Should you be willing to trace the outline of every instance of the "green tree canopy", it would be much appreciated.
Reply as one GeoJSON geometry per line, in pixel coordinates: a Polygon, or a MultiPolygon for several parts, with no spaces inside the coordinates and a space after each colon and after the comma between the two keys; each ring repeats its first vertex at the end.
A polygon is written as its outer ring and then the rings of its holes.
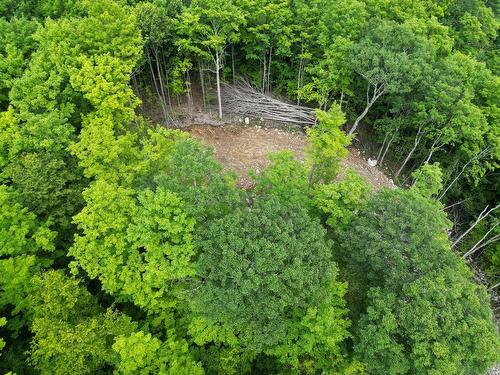
{"type": "MultiPolygon", "coordinates": [[[[221,219],[215,220],[201,233],[199,241],[200,253],[196,263],[199,285],[196,285],[192,303],[195,314],[209,325],[220,326],[222,330],[238,337],[238,344],[250,351],[257,352],[285,343],[289,327],[296,320],[306,315],[308,308],[321,305],[329,298],[330,292],[328,286],[335,278],[336,268],[331,256],[330,243],[324,239],[325,232],[316,220],[310,218],[305,209],[271,200],[257,200],[252,207],[239,209],[221,219]]],[[[210,327],[196,333],[207,337],[200,342],[211,340],[210,327]]]]}

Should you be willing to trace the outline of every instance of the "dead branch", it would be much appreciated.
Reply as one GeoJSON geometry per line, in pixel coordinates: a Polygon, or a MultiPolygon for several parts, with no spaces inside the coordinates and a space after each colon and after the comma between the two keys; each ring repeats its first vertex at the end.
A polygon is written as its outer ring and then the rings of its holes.
{"type": "Polygon", "coordinates": [[[276,121],[294,123],[304,125],[315,125],[316,119],[312,109],[304,106],[300,106],[284,102],[257,91],[247,83],[241,83],[236,85],[224,84],[222,88],[223,92],[223,106],[226,112],[244,116],[267,119],[276,121]]]}

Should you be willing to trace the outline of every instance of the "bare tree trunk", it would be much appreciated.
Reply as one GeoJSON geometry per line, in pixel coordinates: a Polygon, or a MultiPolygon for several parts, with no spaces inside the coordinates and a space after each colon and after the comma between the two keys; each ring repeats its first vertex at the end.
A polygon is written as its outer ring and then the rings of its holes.
{"type": "Polygon", "coordinates": [[[470,227],[452,243],[451,248],[453,248],[469,233],[473,230],[475,226],[476,226],[492,212],[499,208],[500,204],[489,210],[488,209],[489,206],[486,206],[485,208],[480,214],[476,220],[471,227],[470,227]]]}
{"type": "Polygon", "coordinates": [[[297,80],[297,105],[300,105],[300,99],[301,81],[302,70],[303,60],[303,44],[301,47],[301,55],[299,63],[298,73],[297,80]]]}
{"type": "Polygon", "coordinates": [[[464,259],[470,256],[479,250],[492,243],[497,242],[500,238],[500,234],[494,236],[487,241],[485,243],[484,241],[487,237],[500,223],[500,222],[497,222],[491,227],[481,239],[462,256],[464,259]]]}
{"type": "Polygon", "coordinates": [[[155,46],[154,50],[156,65],[157,72],[160,86],[160,92],[159,94],[162,104],[161,104],[164,109],[164,121],[168,120],[168,114],[165,96],[165,92],[163,82],[162,76],[162,72],[160,66],[158,51],[156,47],[155,46]]]}
{"type": "Polygon", "coordinates": [[[162,111],[163,119],[166,120],[167,118],[167,110],[166,110],[164,101],[162,96],[156,79],[155,74],[151,60],[151,55],[149,51],[148,52],[148,57],[147,57],[151,75],[155,92],[158,99],[159,100],[162,111]]]}
{"type": "Polygon", "coordinates": [[[191,83],[189,71],[186,74],[186,79],[185,81],[187,94],[188,106],[190,108],[192,107],[193,103],[191,89],[191,83]]]}
{"type": "Polygon", "coordinates": [[[389,149],[395,137],[395,134],[393,134],[387,145],[385,150],[381,158],[379,164],[378,162],[379,166],[382,166],[382,164],[389,149]]]}
{"type": "Polygon", "coordinates": [[[342,88],[341,92],[340,103],[340,109],[342,110],[343,101],[344,95],[344,91],[342,88]]]}
{"type": "Polygon", "coordinates": [[[158,89],[156,79],[154,73],[153,67],[151,61],[151,56],[148,50],[148,54],[147,58],[153,84],[154,87],[156,92],[158,92],[158,89]]]}
{"type": "Polygon", "coordinates": [[[219,117],[221,120],[223,116],[222,109],[221,91],[220,84],[220,56],[218,51],[217,50],[215,60],[216,80],[217,87],[218,105],[219,117]]]}
{"type": "Polygon", "coordinates": [[[201,62],[201,57],[198,61],[199,72],[200,78],[200,82],[202,93],[203,108],[204,107],[205,107],[206,102],[205,98],[206,98],[205,90],[205,86],[203,70],[201,62]]]}
{"type": "Polygon", "coordinates": [[[431,146],[429,154],[423,164],[428,164],[431,159],[435,151],[442,147],[442,145],[440,145],[436,147],[437,144],[440,140],[441,136],[438,136],[433,142],[432,146],[431,146]]]}
{"type": "Polygon", "coordinates": [[[234,45],[235,44],[231,44],[231,50],[232,64],[232,68],[233,84],[236,84],[236,79],[235,62],[234,45]]]}
{"type": "Polygon", "coordinates": [[[267,71],[267,64],[266,53],[264,53],[263,60],[263,69],[262,82],[262,86],[261,90],[264,94],[265,92],[266,85],[267,71]]]}
{"type": "Polygon", "coordinates": [[[385,93],[385,86],[377,84],[373,86],[373,92],[370,97],[370,91],[371,85],[369,82],[367,86],[366,97],[366,104],[364,111],[359,115],[354,124],[348,133],[350,136],[354,133],[362,120],[367,114],[369,110],[376,101],[381,96],[385,93]]]}
{"type": "Polygon", "coordinates": [[[458,174],[453,180],[440,195],[437,200],[441,200],[445,195],[449,189],[453,186],[463,173],[470,163],[475,160],[480,158],[487,153],[489,149],[487,148],[480,152],[475,156],[469,159],[466,164],[462,167],[462,169],[458,174]]]}
{"type": "Polygon", "coordinates": [[[271,76],[272,52],[272,45],[270,46],[269,57],[269,63],[267,81],[267,93],[270,93],[271,91],[271,76]]]}
{"type": "Polygon", "coordinates": [[[388,134],[390,133],[386,132],[383,143],[382,144],[379,150],[376,160],[379,161],[380,159],[380,157],[385,146],[388,136],[388,134]]]}
{"type": "Polygon", "coordinates": [[[170,111],[172,111],[172,103],[170,91],[169,75],[166,62],[165,57],[163,53],[161,53],[163,69],[165,78],[165,84],[167,97],[170,111]]]}
{"type": "Polygon", "coordinates": [[[166,83],[167,97],[170,110],[172,111],[172,102],[170,90],[169,76],[167,70],[165,73],[166,81],[166,83]]]}
{"type": "Polygon", "coordinates": [[[422,127],[419,127],[417,134],[414,141],[414,145],[408,154],[406,158],[400,167],[395,176],[396,177],[398,177],[409,160],[418,146],[425,132],[422,131],[422,127]]]}

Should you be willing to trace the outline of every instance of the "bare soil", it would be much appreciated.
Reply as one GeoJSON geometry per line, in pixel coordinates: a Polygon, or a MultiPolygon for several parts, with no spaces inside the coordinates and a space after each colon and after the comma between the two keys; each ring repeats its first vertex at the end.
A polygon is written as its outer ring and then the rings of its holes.
{"type": "MultiPolygon", "coordinates": [[[[307,144],[306,135],[301,131],[292,132],[276,128],[267,128],[260,125],[250,126],[235,125],[215,126],[200,125],[192,126],[187,129],[195,138],[214,148],[216,158],[229,170],[236,172],[241,178],[240,185],[245,186],[251,185],[248,176],[248,171],[253,170],[258,173],[264,169],[268,163],[267,154],[284,150],[290,150],[294,152],[298,160],[303,161],[304,155],[304,149],[307,144]]],[[[394,182],[376,167],[371,167],[358,149],[352,148],[343,163],[345,168],[349,167],[355,170],[378,191],[383,187],[395,188],[394,182]]]]}

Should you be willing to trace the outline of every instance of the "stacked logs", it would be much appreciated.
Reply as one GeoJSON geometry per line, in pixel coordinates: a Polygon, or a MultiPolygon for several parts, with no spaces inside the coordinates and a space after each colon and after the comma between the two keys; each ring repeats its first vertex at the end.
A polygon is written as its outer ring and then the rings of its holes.
{"type": "Polygon", "coordinates": [[[283,122],[293,123],[303,125],[315,125],[316,119],[312,109],[307,107],[290,104],[271,97],[259,92],[246,83],[240,83],[235,85],[224,84],[222,88],[222,100],[224,111],[228,113],[251,117],[283,122]]]}

